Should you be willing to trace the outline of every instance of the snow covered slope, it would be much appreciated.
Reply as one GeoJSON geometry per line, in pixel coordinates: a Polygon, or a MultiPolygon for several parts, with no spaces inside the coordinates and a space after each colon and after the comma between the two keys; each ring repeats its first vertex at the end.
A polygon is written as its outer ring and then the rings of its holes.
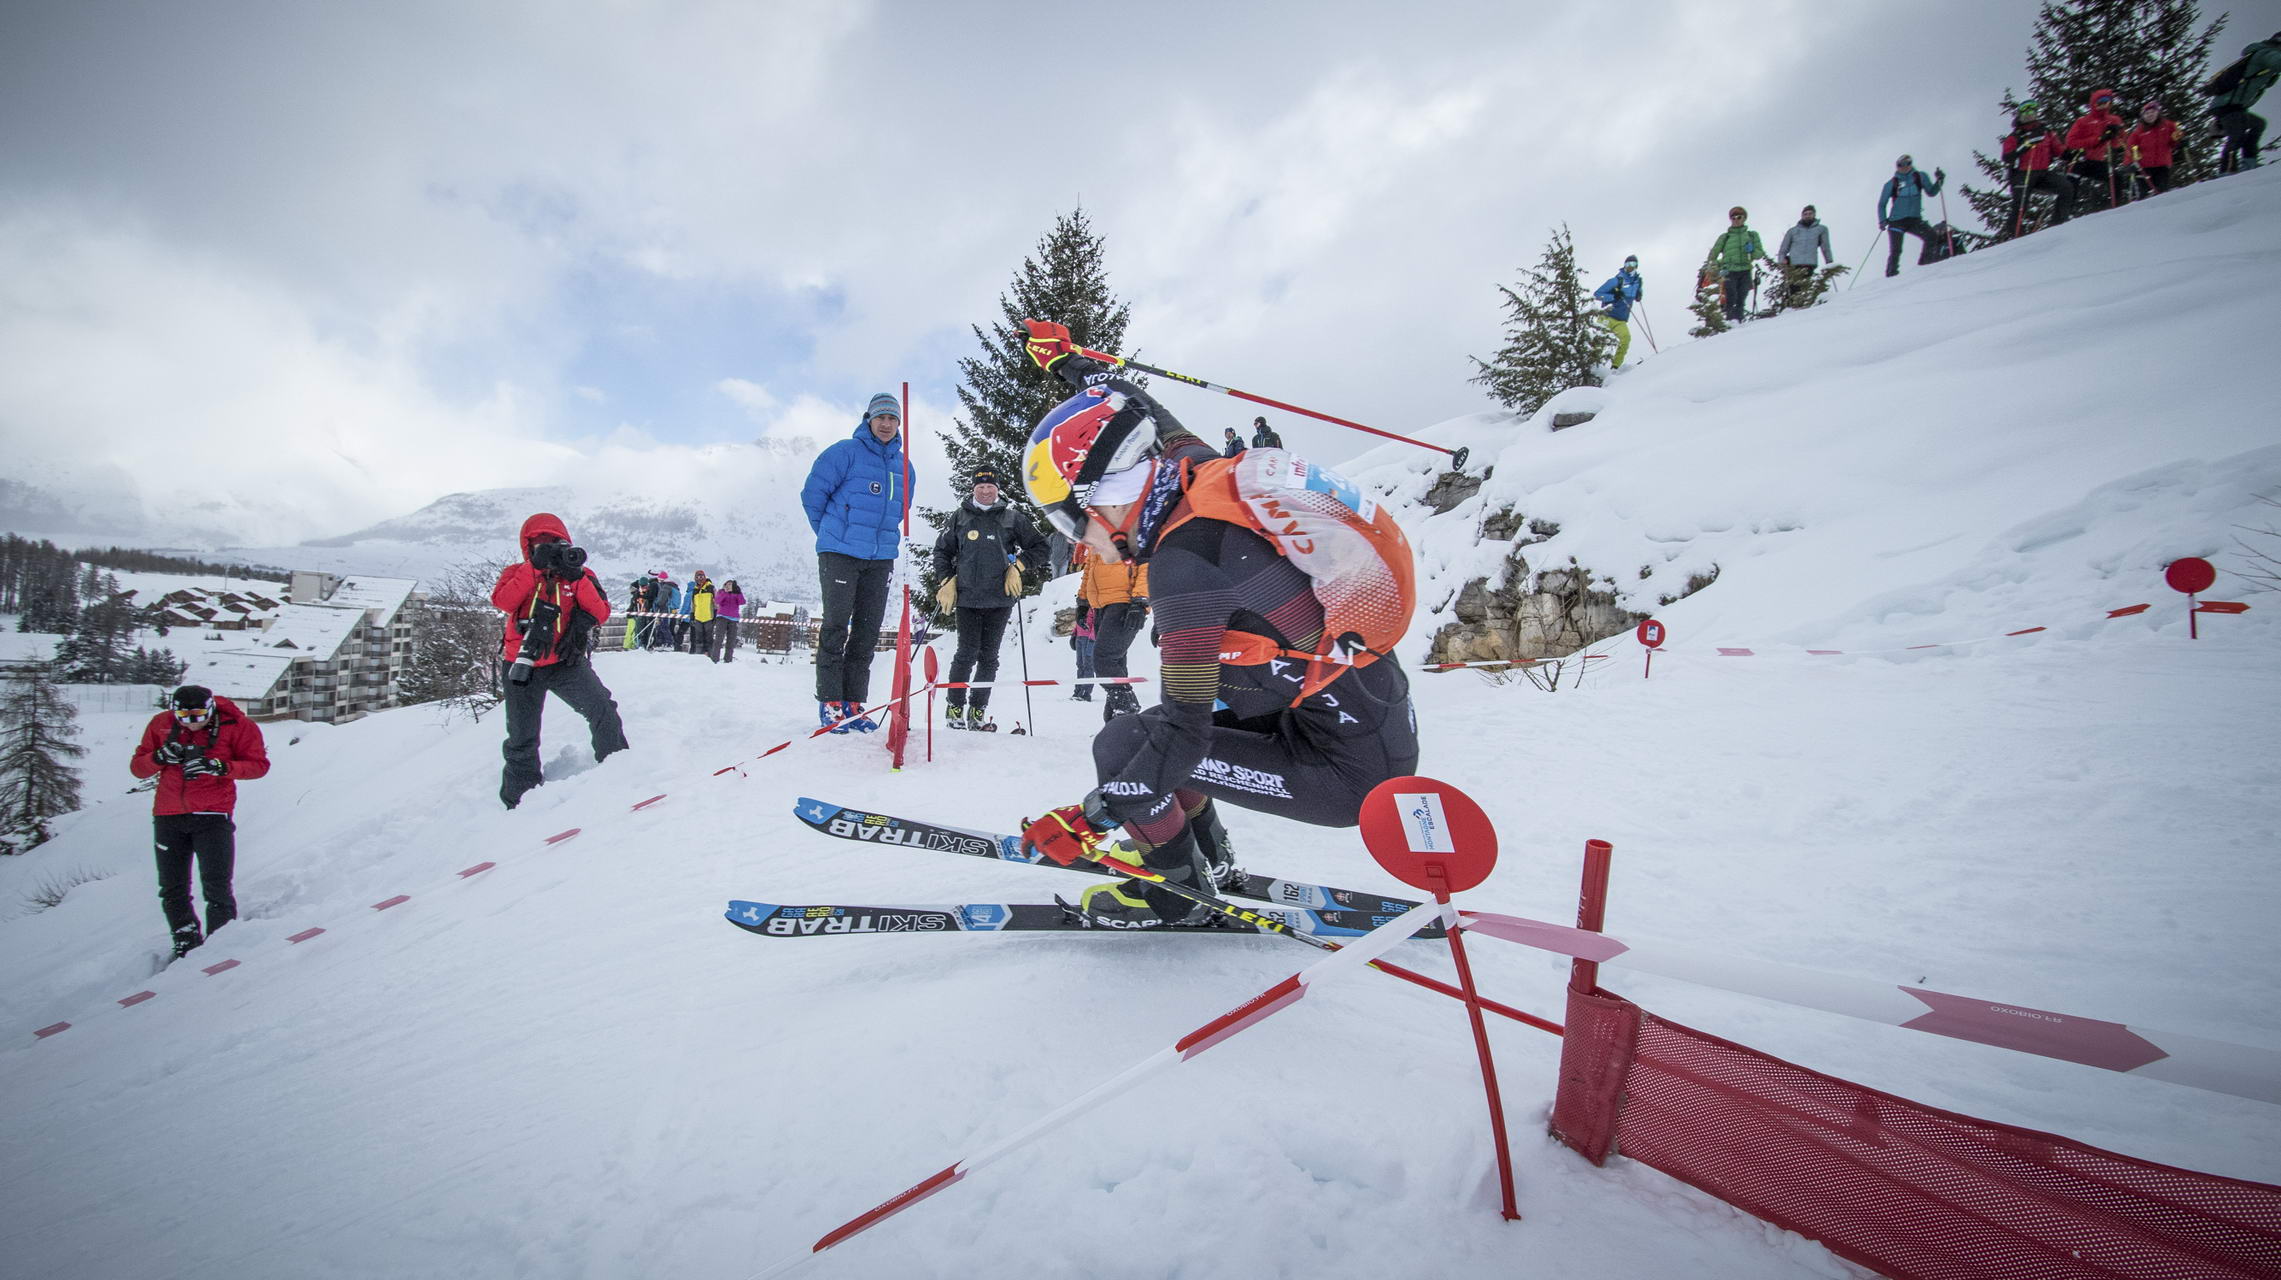
{"type": "MultiPolygon", "coordinates": [[[[1873,278],[1809,314],[1782,317],[1646,359],[1601,388],[1569,391],[1525,423],[1488,413],[1427,431],[1438,444],[1467,444],[1495,473],[1477,496],[1443,518],[1405,518],[1421,562],[1421,606],[1441,608],[1468,579],[1497,572],[1510,543],[1477,541],[1482,518],[1510,506],[1561,531],[1524,552],[1538,572],[1577,562],[1605,578],[1634,611],[1654,613],[1670,625],[1674,644],[1861,648],[1970,638],[2142,601],[2167,561],[2190,554],[2225,562],[2259,495],[2281,493],[2281,432],[2260,381],[2281,335],[2269,288],[2281,263],[2281,173],[2206,184],[1891,280],[1873,278]],[[1715,567],[1719,588],[1664,608],[1657,603],[1715,567]],[[1554,413],[1597,408],[1595,421],[1552,434],[1554,413]]],[[[1440,455],[1389,444],[1341,468],[1350,475],[1412,500],[1425,491],[1440,455]]],[[[1680,331],[1688,316],[1671,295],[1649,304],[1666,329],[1680,331]]],[[[1409,652],[1420,655],[1446,613],[1411,631],[1409,652]]]]}
{"type": "MultiPolygon", "coordinates": [[[[152,977],[163,928],[151,893],[146,799],[123,794],[135,716],[89,717],[89,806],[36,854],[0,865],[0,1078],[0,1253],[13,1273],[82,1277],[745,1276],[1308,963],[1313,954],[1274,938],[753,938],[719,919],[725,899],[932,903],[1066,893],[1070,875],[819,839],[788,816],[802,794],[996,829],[1085,791],[1095,707],[1036,689],[1034,736],[937,734],[937,759],[890,775],[876,739],[830,737],[751,763],[806,722],[807,669],[662,654],[603,654],[636,749],[595,768],[564,708],[549,708],[546,786],[510,815],[494,799],[500,729],[406,708],[345,726],[273,725],[274,774],[243,789],[239,895],[247,910],[196,961],[152,977]],[[75,871],[98,877],[34,912],[25,893],[75,871]]],[[[1485,505],[1513,502],[1562,528],[1531,560],[1571,555],[1647,595],[1715,561],[1720,581],[1668,610],[1675,659],[1640,681],[1634,651],[1556,695],[1461,674],[1416,677],[1425,771],[1469,789],[1501,826],[1503,866],[1470,900],[1483,908],[1564,919],[1586,837],[1616,844],[1611,929],[2280,1049],[2281,677],[2271,596],[2192,643],[2158,572],[2175,555],[2227,553],[2277,443],[2227,380],[2273,348],[2273,321],[2244,303],[2281,285],[2280,172],[2211,184],[1855,292],[1835,305],[1658,357],[1607,390],[1601,419],[1563,434],[1485,417],[1432,429],[1498,466],[1473,508],[1411,525],[1435,602],[1506,550],[1466,545],[1485,505]],[[1878,648],[2053,624],[2053,630],[1969,649],[1809,659],[1784,647],[1878,648]],[[1709,644],[1765,646],[1757,661],[1690,657],[1709,644]],[[2077,624],[2144,599],[2155,612],[2077,624]]],[[[1595,1170],[1543,1137],[1558,1044],[1512,1023],[1495,1027],[1526,1221],[1500,1223],[1475,1066],[1455,1004],[1367,973],[1329,990],[833,1252],[819,1276],[1841,1276],[1859,1274],[1812,1245],[1622,1160],[1595,1170]]],[[[2281,1181],[2281,1109],[1650,979],[1611,981],[1661,1014],[1922,1101],[2232,1176],[2281,1181]]],[[[1390,889],[1355,837],[1230,811],[1233,835],[1253,868],[1390,889]]],[[[1472,954],[1491,995],[1555,1016],[1565,965],[1483,941],[1472,954]]],[[[1359,469],[1422,490],[1426,462],[1386,453],[1359,469]]],[[[1040,614],[1027,639],[1033,669],[1067,672],[1040,614]]],[[[1403,962],[1446,975],[1446,952],[1409,943],[1403,962]]]]}

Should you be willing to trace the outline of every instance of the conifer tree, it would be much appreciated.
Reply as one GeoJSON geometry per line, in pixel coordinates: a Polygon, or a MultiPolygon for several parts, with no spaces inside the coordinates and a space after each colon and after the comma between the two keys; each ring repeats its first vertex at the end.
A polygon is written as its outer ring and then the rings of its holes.
{"type": "Polygon", "coordinates": [[[0,699],[0,853],[21,853],[50,839],[49,823],[54,817],[77,810],[81,803],[79,775],[65,761],[85,756],[85,749],[77,744],[76,709],[63,694],[45,665],[35,667],[29,676],[6,685],[0,699]]]}
{"type": "Polygon", "coordinates": [[[70,682],[107,684],[124,681],[128,646],[142,621],[142,614],[121,596],[115,575],[101,575],[78,619],[72,635],[58,645],[55,656],[60,679],[70,682]]]}
{"type": "Polygon", "coordinates": [[[1830,288],[1838,278],[1852,269],[1841,264],[1830,264],[1799,274],[1797,288],[1792,288],[1792,269],[1786,266],[1769,276],[1767,290],[1768,310],[1774,314],[1812,306],[1824,301],[1830,288]]]}
{"type": "MultiPolygon", "coordinates": [[[[2043,0],[2026,59],[2029,90],[2044,123],[2060,135],[2086,108],[2091,91],[2104,87],[2117,92],[2116,113],[2134,125],[2139,107],[2150,98],[2163,102],[2166,116],[2179,124],[2171,181],[2175,187],[2214,176],[2217,144],[2207,136],[2208,102],[2199,89],[2210,73],[2209,52],[2228,19],[2224,14],[2201,26],[2195,0],[2043,0]]],[[[1975,151],[1974,159],[1989,185],[1963,187],[1964,199],[1999,237],[2010,236],[2010,188],[2001,156],[1975,151]]],[[[2008,87],[2001,96],[1998,136],[2008,132],[2021,100],[2008,87]]]]}
{"type": "MultiPolygon", "coordinates": [[[[1058,217],[999,298],[1000,318],[988,327],[971,326],[982,353],[958,361],[962,382],[956,390],[963,412],[946,435],[954,471],[949,480],[954,497],[943,507],[921,510],[930,527],[939,532],[969,490],[965,480],[977,466],[987,463],[1002,477],[1001,492],[1051,536],[1050,528],[1027,497],[1020,480],[1023,450],[1040,417],[1071,393],[1065,382],[1037,368],[1025,352],[1027,318],[1065,324],[1077,345],[1123,354],[1129,307],[1110,291],[1103,242],[1081,207],[1058,217]]],[[[931,607],[936,584],[926,552],[931,550],[931,536],[922,543],[922,593],[931,607]]],[[[1044,580],[1045,565],[1024,566],[1025,581],[1032,586],[1044,580]]]]}
{"type": "Polygon", "coordinates": [[[1553,232],[1535,266],[1519,269],[1522,279],[1517,289],[1500,285],[1508,314],[1504,345],[1490,361],[1470,356],[1479,371],[1470,381],[1488,387],[1491,398],[1522,416],[1533,414],[1557,393],[1576,386],[1600,385],[1596,369],[1607,364],[1613,352],[1615,336],[1594,320],[1599,310],[1578,274],[1571,234],[1565,224],[1553,232]]]}
{"type": "Polygon", "coordinates": [[[1690,331],[1690,336],[1702,338],[1726,332],[1732,327],[1724,315],[1723,286],[1719,272],[1707,270],[1700,273],[1695,298],[1688,308],[1699,322],[1690,331]]]}

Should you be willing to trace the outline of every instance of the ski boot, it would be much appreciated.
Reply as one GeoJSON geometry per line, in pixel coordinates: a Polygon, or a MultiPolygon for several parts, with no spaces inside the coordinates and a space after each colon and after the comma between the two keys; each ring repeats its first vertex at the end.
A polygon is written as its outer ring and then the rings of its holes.
{"type": "Polygon", "coordinates": [[[945,708],[946,727],[953,730],[968,730],[974,727],[969,714],[969,708],[963,705],[950,705],[945,708]]]}
{"type": "Polygon", "coordinates": [[[819,721],[822,726],[827,726],[832,734],[843,734],[849,731],[850,726],[839,723],[844,714],[840,709],[842,704],[835,701],[819,701],[819,721]]]}
{"type": "Polygon", "coordinates": [[[170,961],[180,959],[190,951],[201,946],[204,940],[197,926],[190,925],[174,932],[170,961]]]}
{"type": "Polygon", "coordinates": [[[1106,693],[1103,722],[1107,724],[1122,715],[1137,714],[1141,709],[1138,697],[1130,685],[1105,685],[1106,693]]]}
{"type": "Polygon", "coordinates": [[[1085,888],[1074,904],[1057,898],[1061,905],[1095,926],[1118,929],[1144,929],[1210,927],[1220,919],[1205,907],[1160,891],[1153,891],[1138,882],[1122,879],[1085,888]],[[1165,909],[1159,909],[1151,899],[1167,899],[1165,909]]]}
{"type": "Polygon", "coordinates": [[[879,726],[869,716],[862,714],[861,704],[851,701],[840,704],[844,716],[851,717],[844,728],[861,733],[875,732],[879,726]]]}
{"type": "Polygon", "coordinates": [[[1196,833],[1197,847],[1201,855],[1205,876],[1216,892],[1224,894],[1245,880],[1245,874],[1237,864],[1231,841],[1218,816],[1216,804],[1207,801],[1203,809],[1191,822],[1191,827],[1196,833]]]}

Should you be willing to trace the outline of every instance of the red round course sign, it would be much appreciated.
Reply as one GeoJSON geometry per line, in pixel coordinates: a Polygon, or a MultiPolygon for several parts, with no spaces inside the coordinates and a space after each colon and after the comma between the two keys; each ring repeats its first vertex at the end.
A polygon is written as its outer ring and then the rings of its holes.
{"type": "Polygon", "coordinates": [[[1658,648],[1665,641],[1666,633],[1663,624],[1651,618],[1641,622],[1635,631],[1635,637],[1642,646],[1651,649],[1658,648]]]}
{"type": "Polygon", "coordinates": [[[1485,880],[1496,866],[1497,838],[1493,825],[1479,805],[1455,786],[1419,775],[1392,778],[1374,788],[1361,804],[1360,828],[1367,847],[1380,866],[1405,883],[1440,895],[1471,889],[1485,880]]]}
{"type": "Polygon", "coordinates": [[[939,675],[939,667],[936,651],[930,646],[924,649],[923,671],[925,682],[929,684],[937,683],[939,675]]]}
{"type": "Polygon", "coordinates": [[[2170,563],[2165,570],[2165,579],[2169,586],[2180,593],[2193,594],[2207,589],[2214,583],[2216,575],[2214,567],[2206,560],[2194,557],[2185,557],[2170,563]]]}

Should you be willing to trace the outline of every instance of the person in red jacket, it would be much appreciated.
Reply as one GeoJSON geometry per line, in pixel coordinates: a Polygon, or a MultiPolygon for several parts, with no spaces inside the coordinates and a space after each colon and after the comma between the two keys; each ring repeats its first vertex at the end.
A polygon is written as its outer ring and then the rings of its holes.
{"type": "Polygon", "coordinates": [[[594,571],[584,567],[585,552],[573,546],[564,524],[551,513],[536,513],[524,521],[519,535],[522,562],[503,568],[492,594],[492,604],[507,615],[500,660],[505,664],[506,739],[500,796],[507,809],[515,809],[526,792],[544,783],[538,752],[545,695],[552,691],[588,722],[596,762],[628,747],[617,705],[590,665],[591,634],[610,617],[610,607],[594,571]]]}
{"type": "Polygon", "coordinates": [[[2071,170],[2076,180],[2078,200],[2092,209],[2113,207],[2118,201],[2113,166],[2128,155],[2124,137],[2129,125],[2112,110],[2116,95],[2112,89],[2097,89],[2090,94],[2087,111],[2071,124],[2062,146],[2075,159],[2071,170]]]}
{"type": "Polygon", "coordinates": [[[157,779],[153,808],[159,897],[172,934],[174,958],[180,957],[237,916],[233,887],[236,782],[264,777],[270,766],[261,730],[233,703],[202,686],[186,685],[173,692],[170,709],[160,713],[147,724],[129,767],[137,779],[157,779]],[[194,857],[205,907],[204,933],[190,899],[189,878],[194,857]]]}
{"type": "Polygon", "coordinates": [[[2133,184],[2133,199],[2168,191],[2179,125],[2175,121],[2164,117],[2163,102],[2151,99],[2142,105],[2139,116],[2126,140],[2136,173],[2133,184]]]}
{"type": "Polygon", "coordinates": [[[2071,214],[2075,197],[2075,185],[2065,174],[2056,171],[2053,163],[2058,147],[2058,137],[2041,121],[2037,103],[2031,100],[2019,103],[2011,132],[2002,139],[2002,153],[2008,172],[2012,193],[2012,204],[2008,222],[2008,236],[2017,236],[2026,232],[2026,207],[2029,196],[2037,192],[2048,192],[2053,198],[2052,226],[2066,222],[2071,214]]]}

